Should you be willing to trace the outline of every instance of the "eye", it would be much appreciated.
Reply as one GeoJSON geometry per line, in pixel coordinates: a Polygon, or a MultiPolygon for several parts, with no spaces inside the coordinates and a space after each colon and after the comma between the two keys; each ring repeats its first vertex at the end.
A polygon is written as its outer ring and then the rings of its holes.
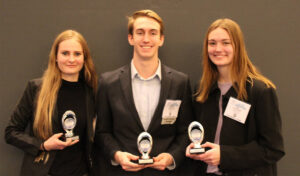
{"type": "Polygon", "coordinates": [[[216,43],[215,41],[209,41],[208,44],[209,46],[213,46],[217,44],[216,43]]]}
{"type": "Polygon", "coordinates": [[[75,52],[74,55],[77,56],[81,56],[82,54],[82,52],[75,52]]]}
{"type": "Polygon", "coordinates": [[[151,32],[151,35],[157,35],[157,32],[151,32]]]}
{"type": "Polygon", "coordinates": [[[139,30],[135,32],[137,33],[135,34],[139,35],[143,35],[143,31],[139,30]]]}
{"type": "Polygon", "coordinates": [[[62,55],[66,56],[70,54],[69,53],[68,51],[64,51],[63,50],[62,55]]]}

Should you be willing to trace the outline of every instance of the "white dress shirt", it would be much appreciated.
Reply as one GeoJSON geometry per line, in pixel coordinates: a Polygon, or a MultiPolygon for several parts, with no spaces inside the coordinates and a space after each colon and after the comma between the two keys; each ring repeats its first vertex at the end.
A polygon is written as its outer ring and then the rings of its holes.
{"type": "Polygon", "coordinates": [[[159,101],[161,86],[161,64],[159,60],[158,59],[159,64],[156,71],[153,75],[146,79],[143,78],[137,71],[134,65],[132,59],[131,64],[131,71],[132,87],[134,103],[139,116],[145,131],[147,131],[159,101]]]}

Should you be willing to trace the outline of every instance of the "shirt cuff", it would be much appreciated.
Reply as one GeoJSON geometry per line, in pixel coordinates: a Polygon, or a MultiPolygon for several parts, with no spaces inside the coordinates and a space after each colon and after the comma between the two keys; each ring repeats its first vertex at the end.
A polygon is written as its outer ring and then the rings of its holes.
{"type": "Polygon", "coordinates": [[[171,165],[167,166],[167,169],[170,170],[174,170],[176,168],[176,164],[174,159],[172,155],[170,154],[172,158],[173,162],[171,165]]]}
{"type": "Polygon", "coordinates": [[[116,160],[111,160],[111,164],[114,166],[118,166],[120,164],[115,161],[116,160]]]}

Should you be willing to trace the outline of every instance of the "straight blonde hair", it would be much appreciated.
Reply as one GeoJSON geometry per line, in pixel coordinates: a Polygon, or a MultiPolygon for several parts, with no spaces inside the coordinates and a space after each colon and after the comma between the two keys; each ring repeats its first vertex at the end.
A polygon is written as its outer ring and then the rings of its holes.
{"type": "Polygon", "coordinates": [[[42,83],[37,95],[36,104],[35,116],[33,126],[33,131],[35,136],[43,140],[47,139],[53,134],[52,129],[52,118],[56,104],[57,96],[60,87],[62,82],[61,73],[56,62],[58,49],[61,42],[70,39],[74,39],[80,43],[82,47],[84,56],[84,65],[80,73],[84,78],[83,78],[87,85],[93,89],[94,94],[96,94],[97,88],[97,77],[95,69],[87,43],[83,36],[78,32],[74,30],[66,30],[59,34],[54,41],[49,56],[48,66],[44,73],[42,77],[42,83]]]}
{"type": "Polygon", "coordinates": [[[133,35],[133,31],[134,25],[135,20],[140,17],[146,17],[151,18],[158,22],[160,26],[160,35],[164,35],[164,24],[162,18],[155,12],[151,10],[147,9],[143,10],[140,10],[135,12],[130,16],[128,18],[128,33],[131,35],[133,35]]]}
{"type": "Polygon", "coordinates": [[[230,19],[224,18],[226,19],[219,19],[213,22],[209,27],[205,36],[203,44],[202,57],[203,73],[200,81],[200,85],[196,93],[196,101],[203,102],[207,100],[210,90],[213,84],[218,80],[219,74],[216,66],[210,59],[208,53],[208,37],[211,32],[217,28],[221,28],[228,32],[233,46],[234,51],[234,55],[233,60],[231,66],[231,72],[230,70],[231,78],[233,83],[233,87],[238,94],[237,98],[243,100],[247,100],[246,83],[248,80],[253,86],[253,79],[260,80],[265,83],[267,87],[271,87],[276,88],[274,84],[260,73],[257,68],[253,65],[248,56],[245,45],[243,34],[241,30],[239,25],[234,21],[230,19]]]}

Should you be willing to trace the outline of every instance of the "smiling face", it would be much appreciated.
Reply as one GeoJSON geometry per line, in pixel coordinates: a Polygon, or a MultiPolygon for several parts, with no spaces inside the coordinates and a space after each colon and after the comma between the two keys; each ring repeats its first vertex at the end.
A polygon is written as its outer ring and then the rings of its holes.
{"type": "Polygon", "coordinates": [[[159,47],[163,45],[164,40],[164,36],[160,34],[160,24],[155,20],[151,18],[147,17],[139,17],[134,21],[133,30],[133,34],[128,34],[128,38],[129,44],[133,46],[134,48],[134,52],[133,57],[137,59],[148,60],[154,59],[158,59],[158,51],[159,47]]]}
{"type": "Polygon", "coordinates": [[[62,41],[59,45],[57,53],[57,63],[58,67],[61,72],[61,75],[63,79],[73,82],[78,80],[80,70],[82,69],[84,62],[84,55],[83,50],[81,44],[77,41],[72,38],[62,41]]]}
{"type": "Polygon", "coordinates": [[[221,28],[216,28],[216,29],[210,32],[208,36],[208,45],[207,47],[208,51],[208,55],[210,59],[217,67],[218,68],[222,68],[226,67],[229,68],[233,61],[234,53],[234,48],[231,40],[229,35],[227,31],[221,28]]]}

